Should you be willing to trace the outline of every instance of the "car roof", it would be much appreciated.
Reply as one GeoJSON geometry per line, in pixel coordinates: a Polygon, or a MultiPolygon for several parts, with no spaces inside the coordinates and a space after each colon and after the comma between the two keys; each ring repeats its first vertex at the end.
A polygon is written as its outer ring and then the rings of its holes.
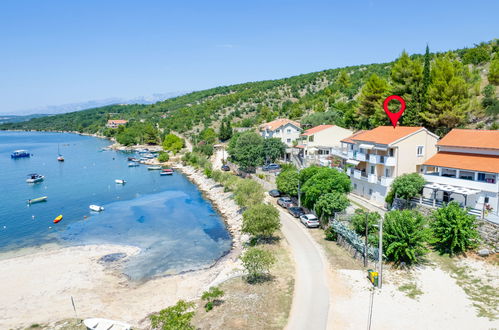
{"type": "Polygon", "coordinates": [[[305,217],[308,219],[315,219],[313,218],[317,219],[317,217],[313,214],[306,214],[302,216],[305,217]]]}

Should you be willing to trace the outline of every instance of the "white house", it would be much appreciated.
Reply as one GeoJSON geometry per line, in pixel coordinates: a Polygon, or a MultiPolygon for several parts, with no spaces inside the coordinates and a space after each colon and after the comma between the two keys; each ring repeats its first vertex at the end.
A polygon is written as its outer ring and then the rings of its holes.
{"type": "Polygon", "coordinates": [[[420,202],[426,204],[439,207],[443,202],[456,201],[462,205],[471,208],[471,212],[477,215],[489,217],[495,222],[499,222],[498,212],[499,206],[499,131],[462,129],[454,129],[437,143],[438,153],[423,163],[423,176],[427,182],[420,202]]]}
{"type": "Polygon", "coordinates": [[[317,164],[327,166],[331,165],[331,156],[340,153],[341,149],[341,143],[340,141],[352,135],[353,131],[334,125],[320,125],[304,131],[301,135],[301,139],[300,144],[296,146],[300,150],[299,154],[307,167],[312,164],[317,164]]]}
{"type": "Polygon", "coordinates": [[[436,153],[436,145],[438,137],[423,127],[381,126],[371,130],[358,132],[350,137],[342,140],[342,152],[346,161],[346,173],[350,176],[353,187],[353,193],[369,200],[375,204],[383,206],[391,184],[396,177],[407,173],[420,172],[423,164],[436,153]]]}
{"type": "Polygon", "coordinates": [[[293,142],[299,139],[301,131],[301,127],[300,123],[292,120],[286,119],[278,119],[271,122],[260,125],[259,129],[261,135],[265,138],[278,138],[289,147],[293,146],[293,142]]]}

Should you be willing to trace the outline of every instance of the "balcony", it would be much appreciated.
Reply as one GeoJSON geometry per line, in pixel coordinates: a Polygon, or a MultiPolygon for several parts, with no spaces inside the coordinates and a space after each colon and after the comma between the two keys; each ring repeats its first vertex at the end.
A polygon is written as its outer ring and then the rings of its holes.
{"type": "Polygon", "coordinates": [[[393,181],[393,178],[389,178],[382,176],[380,179],[380,183],[381,185],[386,187],[390,186],[393,181]]]}
{"type": "Polygon", "coordinates": [[[448,184],[446,185],[456,186],[484,191],[495,192],[497,193],[499,190],[499,183],[490,183],[478,181],[459,179],[454,177],[438,176],[439,175],[424,174],[423,176],[426,182],[431,183],[448,184]]]}
{"type": "Polygon", "coordinates": [[[355,179],[361,179],[361,171],[359,170],[354,169],[353,171],[353,175],[355,179]]]}
{"type": "Polygon", "coordinates": [[[374,174],[369,174],[367,178],[369,183],[377,183],[378,181],[377,176],[374,174]]]}
{"type": "Polygon", "coordinates": [[[359,161],[366,161],[367,157],[368,156],[364,153],[358,152],[355,155],[355,159],[359,161]]]}
{"type": "Polygon", "coordinates": [[[380,163],[379,162],[379,156],[377,155],[372,154],[368,155],[369,157],[369,163],[376,164],[380,163]]]}
{"type": "Polygon", "coordinates": [[[396,165],[396,161],[395,157],[385,157],[385,166],[394,166],[396,165]]]}
{"type": "Polygon", "coordinates": [[[354,159],[354,155],[353,151],[348,151],[347,155],[349,159],[354,159]]]}

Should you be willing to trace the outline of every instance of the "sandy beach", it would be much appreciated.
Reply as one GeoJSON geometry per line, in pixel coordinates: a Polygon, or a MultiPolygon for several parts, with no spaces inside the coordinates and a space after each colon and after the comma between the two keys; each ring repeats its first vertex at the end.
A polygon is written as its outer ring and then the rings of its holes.
{"type": "Polygon", "coordinates": [[[241,216],[238,212],[238,208],[228,194],[212,180],[197,172],[193,168],[177,165],[194,183],[196,183],[222,215],[233,238],[233,249],[210,268],[177,275],[155,278],[143,283],[132,282],[120,273],[120,262],[103,263],[98,260],[102,257],[114,253],[125,253],[128,257],[138,252],[138,248],[130,246],[108,245],[95,245],[68,247],[44,247],[34,252],[17,256],[11,252],[7,255],[0,256],[0,293],[0,309],[2,313],[0,320],[0,328],[5,329],[29,326],[34,323],[44,324],[75,316],[71,302],[71,295],[74,299],[79,318],[100,317],[121,320],[137,326],[143,324],[147,315],[175,303],[178,299],[194,299],[210,286],[223,281],[240,273],[240,264],[238,260],[243,238],[240,232],[241,216]]]}

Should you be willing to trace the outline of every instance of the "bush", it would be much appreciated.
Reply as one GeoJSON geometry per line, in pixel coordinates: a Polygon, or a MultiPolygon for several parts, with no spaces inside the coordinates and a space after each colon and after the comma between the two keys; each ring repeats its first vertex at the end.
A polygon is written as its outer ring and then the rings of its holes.
{"type": "Polygon", "coordinates": [[[335,169],[323,167],[317,170],[303,185],[301,191],[304,196],[303,200],[306,207],[310,209],[312,208],[322,195],[333,192],[348,193],[351,189],[351,182],[346,174],[335,169]]]}
{"type": "Polygon", "coordinates": [[[183,300],[179,300],[176,304],[167,308],[162,310],[158,313],[150,316],[151,324],[152,329],[173,330],[187,330],[196,329],[192,324],[191,326],[191,321],[194,316],[194,311],[190,311],[195,307],[195,304],[191,302],[187,302],[183,300]]]}
{"type": "Polygon", "coordinates": [[[164,150],[165,150],[173,152],[175,154],[179,152],[184,146],[184,140],[177,136],[173,134],[169,134],[164,137],[163,144],[162,143],[164,150]]]}
{"type": "Polygon", "coordinates": [[[433,243],[437,249],[442,253],[448,253],[451,255],[458,253],[462,253],[469,249],[476,247],[478,245],[479,235],[476,229],[477,228],[476,219],[474,216],[468,214],[466,209],[461,208],[458,203],[452,202],[447,205],[434,211],[431,217],[431,228],[433,232],[433,243]]]}
{"type": "Polygon", "coordinates": [[[243,217],[242,232],[247,233],[253,236],[257,237],[261,237],[268,238],[272,236],[274,232],[280,228],[281,224],[278,210],[274,206],[266,204],[259,204],[253,206],[249,208],[243,213],[243,217]]]}
{"type": "Polygon", "coordinates": [[[366,230],[366,216],[367,214],[368,228],[368,235],[372,233],[377,233],[377,226],[381,217],[378,212],[367,212],[360,209],[356,209],[354,214],[351,219],[352,227],[357,234],[361,236],[365,236],[366,230]]]}
{"type": "Polygon", "coordinates": [[[276,262],[276,258],[268,251],[260,248],[252,247],[251,246],[241,258],[244,267],[248,275],[247,280],[250,282],[254,282],[259,280],[265,275],[269,273],[270,267],[276,262]]]}
{"type": "Polygon", "coordinates": [[[242,179],[237,182],[234,189],[234,198],[237,204],[242,207],[249,207],[258,204],[262,202],[264,198],[264,193],[263,189],[260,184],[250,179],[242,179]]]}
{"type": "Polygon", "coordinates": [[[411,173],[409,174],[404,174],[396,178],[391,185],[391,189],[385,200],[390,206],[393,202],[393,199],[396,197],[408,200],[419,195],[423,189],[425,182],[424,178],[420,174],[416,173],[411,173]]]}
{"type": "Polygon", "coordinates": [[[426,243],[428,242],[430,233],[429,229],[426,225],[426,220],[422,215],[414,211],[405,210],[401,211],[391,211],[386,213],[383,228],[383,243],[385,248],[384,252],[388,260],[395,262],[395,264],[399,264],[403,262],[407,264],[412,264],[419,263],[427,252],[426,243]]]}
{"type": "Polygon", "coordinates": [[[205,305],[205,309],[207,312],[213,309],[214,303],[218,301],[218,298],[220,298],[224,295],[224,291],[223,291],[217,287],[210,287],[208,291],[205,291],[202,295],[201,299],[207,301],[205,305]]]}
{"type": "Polygon", "coordinates": [[[299,172],[295,169],[289,170],[281,171],[277,177],[276,180],[277,189],[284,194],[292,196],[298,196],[299,172]]]}
{"type": "Polygon", "coordinates": [[[329,226],[324,230],[325,238],[325,239],[329,241],[333,241],[337,240],[337,234],[335,230],[330,226],[329,226]]]}
{"type": "Polygon", "coordinates": [[[321,224],[324,226],[328,221],[330,217],[336,213],[344,211],[350,204],[349,200],[344,193],[336,192],[328,193],[321,196],[315,205],[314,209],[321,220],[321,224]]]}
{"type": "Polygon", "coordinates": [[[159,156],[158,157],[158,161],[163,162],[167,162],[169,159],[169,157],[168,153],[164,152],[160,152],[159,156]]]}

